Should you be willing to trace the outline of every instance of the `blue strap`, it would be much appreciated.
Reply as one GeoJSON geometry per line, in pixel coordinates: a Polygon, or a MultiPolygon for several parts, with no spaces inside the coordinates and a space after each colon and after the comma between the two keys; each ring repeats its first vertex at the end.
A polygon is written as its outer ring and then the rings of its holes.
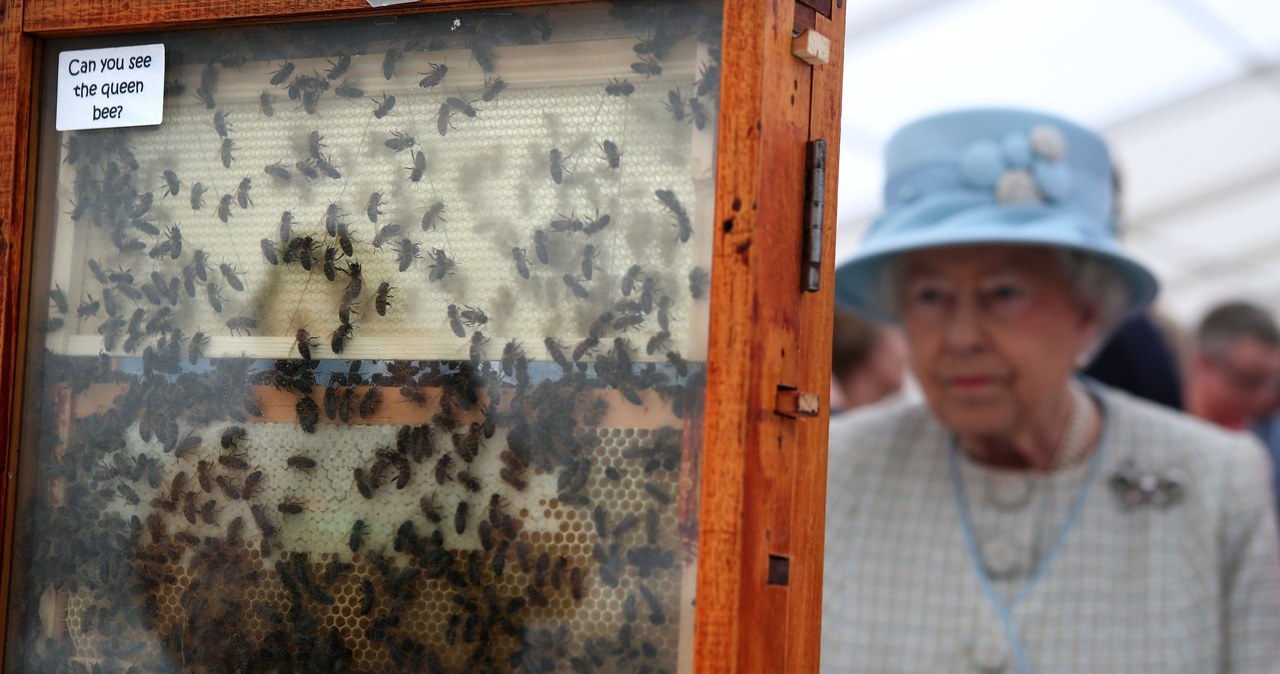
{"type": "Polygon", "coordinates": [[[1066,518],[1060,526],[1046,554],[1037,566],[1021,591],[1017,593],[1010,604],[1006,605],[995,589],[983,563],[967,502],[965,489],[960,473],[958,444],[952,435],[948,456],[951,482],[967,550],[982,590],[995,612],[998,620],[1012,647],[1016,670],[1020,674],[1031,674],[1030,660],[1024,643],[1014,623],[1013,613],[1030,594],[1062,547],[1067,535],[1077,522],[1096,478],[1109,437],[1105,404],[1099,395],[1097,399],[1101,410],[1102,428],[1097,449],[1091,458],[1086,478],[1070,507],[1066,518]]]}

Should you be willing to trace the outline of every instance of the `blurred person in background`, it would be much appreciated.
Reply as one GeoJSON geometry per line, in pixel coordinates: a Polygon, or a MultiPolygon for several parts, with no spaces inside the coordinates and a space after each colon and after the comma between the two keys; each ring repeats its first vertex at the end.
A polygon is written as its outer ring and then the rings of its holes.
{"type": "Polygon", "coordinates": [[[821,657],[823,672],[1084,672],[1185,674],[1275,672],[1280,665],[1280,557],[1266,456],[1256,442],[1075,374],[1085,356],[1124,319],[1151,306],[1158,285],[1150,270],[1127,255],[1116,242],[1110,155],[1099,136],[1060,117],[1025,110],[979,109],[933,115],[895,133],[886,150],[885,210],[868,231],[856,255],[836,269],[836,302],[873,318],[901,325],[924,400],[856,409],[831,423],[821,657]]]}
{"type": "Polygon", "coordinates": [[[1277,387],[1280,383],[1280,330],[1271,314],[1259,305],[1238,301],[1221,304],[1207,313],[1197,327],[1189,367],[1186,397],[1187,410],[1196,416],[1228,429],[1245,430],[1271,412],[1276,401],[1277,387]]]}
{"type": "Polygon", "coordinates": [[[895,328],[861,318],[850,312],[837,308],[834,315],[833,330],[831,410],[833,414],[878,402],[899,394],[903,387],[906,367],[906,351],[900,332],[895,328]]]}
{"type": "Polygon", "coordinates": [[[1277,403],[1280,392],[1280,330],[1270,312],[1258,305],[1241,301],[1220,304],[1206,314],[1197,328],[1189,366],[1187,395],[1188,412],[1228,429],[1253,432],[1261,439],[1271,459],[1273,496],[1280,495],[1280,472],[1275,469],[1280,463],[1280,416],[1277,412],[1277,403]]]}

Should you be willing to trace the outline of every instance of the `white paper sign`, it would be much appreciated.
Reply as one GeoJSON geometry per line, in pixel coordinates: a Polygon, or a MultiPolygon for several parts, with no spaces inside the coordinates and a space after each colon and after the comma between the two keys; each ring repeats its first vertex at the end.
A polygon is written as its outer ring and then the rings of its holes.
{"type": "Polygon", "coordinates": [[[165,49],[163,43],[135,46],[61,52],[59,56],[57,94],[56,127],[58,131],[157,125],[162,123],[165,61],[165,49]]]}

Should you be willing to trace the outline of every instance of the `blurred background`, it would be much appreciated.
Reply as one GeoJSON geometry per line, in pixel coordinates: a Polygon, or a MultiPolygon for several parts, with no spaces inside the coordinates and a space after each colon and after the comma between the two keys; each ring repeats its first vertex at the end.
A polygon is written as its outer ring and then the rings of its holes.
{"type": "Polygon", "coordinates": [[[1156,311],[1187,330],[1213,305],[1225,299],[1247,298],[1275,312],[1280,311],[1280,0],[847,0],[848,23],[836,262],[847,259],[881,205],[882,148],[894,129],[924,114],[962,106],[1016,105],[1056,112],[1102,132],[1111,144],[1125,182],[1123,235],[1129,249],[1154,268],[1164,284],[1156,311]]]}

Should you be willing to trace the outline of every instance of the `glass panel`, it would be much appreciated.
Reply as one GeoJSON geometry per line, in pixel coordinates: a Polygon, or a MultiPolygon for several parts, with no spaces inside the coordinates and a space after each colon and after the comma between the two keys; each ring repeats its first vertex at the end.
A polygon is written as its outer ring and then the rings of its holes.
{"type": "Polygon", "coordinates": [[[44,63],[56,65],[61,50],[164,42],[167,58],[164,124],[153,127],[56,133],[47,105],[40,157],[32,324],[20,462],[7,663],[9,671],[677,672],[690,668],[720,40],[720,7],[679,2],[574,5],[54,42],[44,63]]]}

